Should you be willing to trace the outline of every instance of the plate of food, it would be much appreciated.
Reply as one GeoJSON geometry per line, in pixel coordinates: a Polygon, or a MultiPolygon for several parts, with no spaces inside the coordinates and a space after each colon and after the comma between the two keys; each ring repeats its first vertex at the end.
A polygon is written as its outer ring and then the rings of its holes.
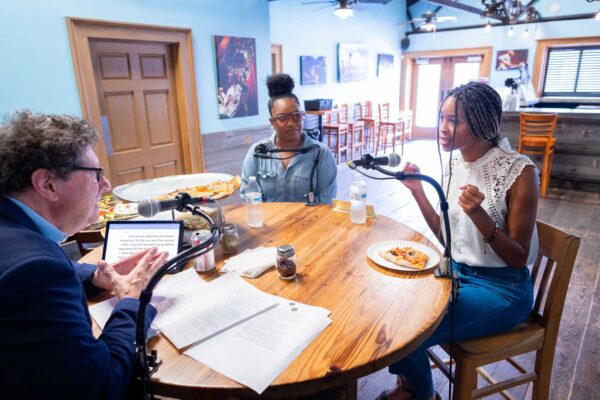
{"type": "Polygon", "coordinates": [[[143,199],[152,198],[159,200],[170,199],[174,198],[179,192],[187,192],[193,197],[204,197],[209,196],[219,199],[223,198],[233,193],[239,188],[241,181],[239,176],[234,177],[228,174],[218,173],[199,173],[201,174],[178,175],[142,180],[119,186],[113,189],[113,194],[124,200],[137,202],[143,199]]]}
{"type": "Polygon", "coordinates": [[[440,260],[439,255],[431,248],[423,244],[415,242],[402,240],[395,240],[376,243],[370,246],[367,252],[368,257],[374,262],[379,265],[386,268],[405,271],[425,270],[436,267],[440,260]]]}

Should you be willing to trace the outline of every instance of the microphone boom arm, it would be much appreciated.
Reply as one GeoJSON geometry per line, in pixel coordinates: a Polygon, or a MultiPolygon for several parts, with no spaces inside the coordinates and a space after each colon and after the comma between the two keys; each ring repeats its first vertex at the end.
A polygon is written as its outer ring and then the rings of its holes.
{"type": "Polygon", "coordinates": [[[168,261],[156,271],[140,294],[139,300],[140,302],[136,322],[136,351],[138,359],[138,379],[140,380],[143,391],[144,399],[153,398],[151,394],[148,398],[147,388],[151,374],[161,365],[162,361],[158,360],[157,353],[154,349],[151,354],[147,354],[145,321],[146,309],[152,298],[154,289],[164,275],[196,257],[204,254],[213,249],[219,240],[220,233],[219,228],[208,215],[200,210],[199,207],[187,204],[182,207],[193,214],[202,217],[209,223],[211,235],[207,240],[199,245],[183,251],[168,261]]]}
{"type": "Polygon", "coordinates": [[[381,173],[395,178],[400,181],[407,180],[418,180],[426,182],[433,186],[436,191],[439,198],[441,211],[443,215],[445,235],[444,248],[444,254],[440,262],[439,268],[434,271],[435,277],[444,278],[450,278],[452,281],[451,302],[455,301],[458,294],[457,277],[452,269],[451,242],[451,232],[449,222],[448,211],[449,207],[441,185],[434,179],[426,175],[420,174],[405,173],[404,171],[389,171],[377,165],[369,165],[369,167],[365,166],[365,168],[371,168],[381,173]]]}

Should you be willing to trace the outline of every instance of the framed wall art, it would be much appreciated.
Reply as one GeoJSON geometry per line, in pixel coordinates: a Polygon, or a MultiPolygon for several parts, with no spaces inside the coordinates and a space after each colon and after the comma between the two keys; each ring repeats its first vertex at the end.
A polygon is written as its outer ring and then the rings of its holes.
{"type": "Polygon", "coordinates": [[[368,79],[368,49],[365,44],[343,43],[339,43],[338,48],[338,74],[339,82],[361,81],[368,79]]]}
{"type": "Polygon", "coordinates": [[[256,67],[256,47],[254,38],[247,38],[227,36],[215,36],[215,41],[218,89],[217,90],[219,119],[224,119],[258,115],[258,101],[256,67]]]}
{"type": "Polygon", "coordinates": [[[307,85],[324,84],[327,82],[326,69],[326,57],[322,56],[315,57],[309,56],[300,56],[301,85],[307,85]]]}

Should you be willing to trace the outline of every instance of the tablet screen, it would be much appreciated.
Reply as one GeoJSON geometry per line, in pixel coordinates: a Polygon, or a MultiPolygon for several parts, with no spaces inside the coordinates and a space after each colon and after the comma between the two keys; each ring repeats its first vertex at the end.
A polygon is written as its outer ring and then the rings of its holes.
{"type": "Polygon", "coordinates": [[[109,221],[107,224],[104,244],[103,259],[110,264],[130,255],[151,247],[157,247],[159,251],[165,251],[169,253],[168,259],[173,257],[180,252],[183,234],[183,221],[109,221]]]}

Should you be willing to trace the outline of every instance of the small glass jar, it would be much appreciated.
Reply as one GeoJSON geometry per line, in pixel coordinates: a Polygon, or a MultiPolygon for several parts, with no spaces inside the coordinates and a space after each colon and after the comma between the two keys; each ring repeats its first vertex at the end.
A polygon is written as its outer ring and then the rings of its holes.
{"type": "Polygon", "coordinates": [[[223,225],[222,234],[220,239],[220,243],[224,254],[229,254],[235,253],[238,251],[239,243],[239,237],[236,226],[233,224],[229,223],[223,225]]]}
{"type": "Polygon", "coordinates": [[[280,278],[286,280],[290,280],[295,278],[297,269],[297,260],[294,248],[290,245],[281,245],[277,249],[276,267],[280,278]]]}

